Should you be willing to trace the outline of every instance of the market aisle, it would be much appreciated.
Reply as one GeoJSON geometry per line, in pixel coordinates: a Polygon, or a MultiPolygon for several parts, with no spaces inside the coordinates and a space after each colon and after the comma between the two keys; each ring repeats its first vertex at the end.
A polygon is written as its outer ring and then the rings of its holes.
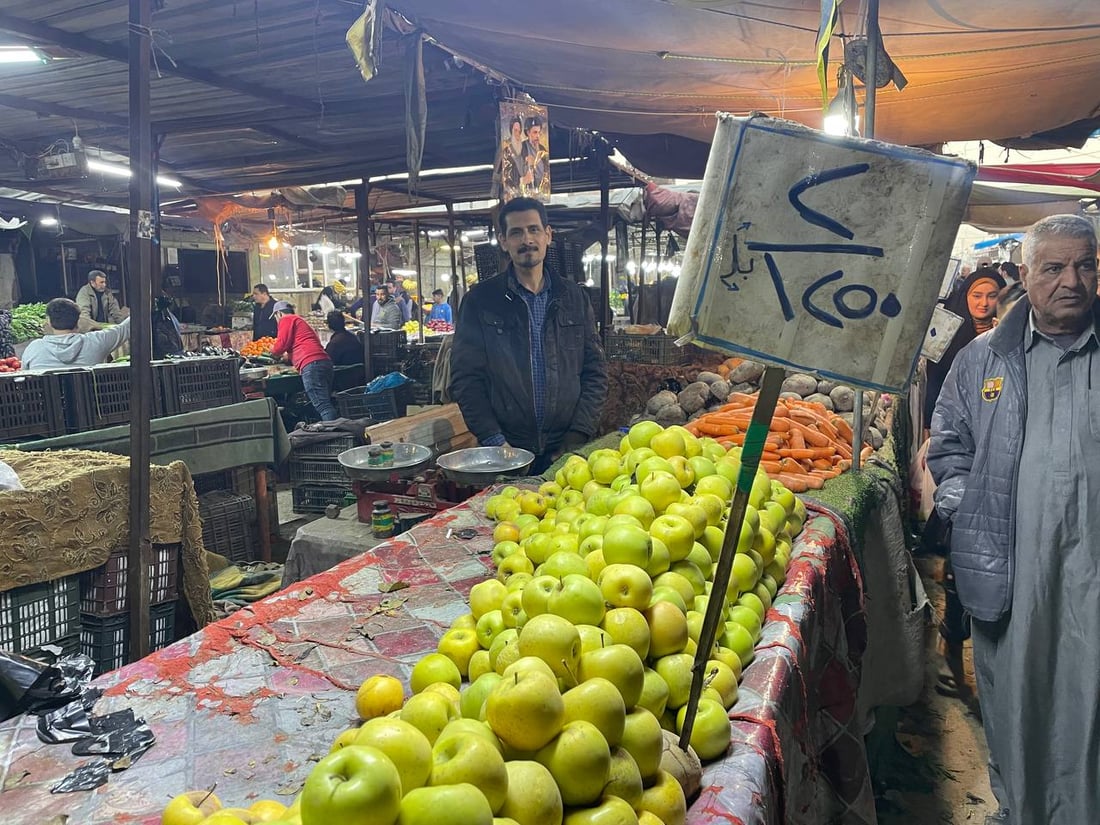
{"type": "MultiPolygon", "coordinates": [[[[929,825],[936,823],[983,823],[985,816],[996,809],[986,773],[987,748],[980,720],[974,711],[958,699],[942,696],[936,690],[937,678],[943,659],[937,647],[940,638],[934,627],[929,629],[925,686],[920,702],[901,710],[897,728],[898,747],[872,767],[880,825],[929,825]]],[[[940,582],[943,560],[934,556],[915,559],[937,616],[943,614],[944,594],[940,582]]],[[[972,654],[969,641],[965,650],[965,664],[968,682],[974,686],[972,654]]]]}

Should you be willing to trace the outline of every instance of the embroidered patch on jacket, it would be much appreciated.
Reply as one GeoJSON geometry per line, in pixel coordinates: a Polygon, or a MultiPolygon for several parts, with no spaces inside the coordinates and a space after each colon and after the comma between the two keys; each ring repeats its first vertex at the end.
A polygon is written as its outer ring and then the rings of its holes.
{"type": "Polygon", "coordinates": [[[1003,377],[985,378],[982,387],[982,398],[988,402],[992,402],[998,399],[1002,391],[1003,385],[1003,377]]]}

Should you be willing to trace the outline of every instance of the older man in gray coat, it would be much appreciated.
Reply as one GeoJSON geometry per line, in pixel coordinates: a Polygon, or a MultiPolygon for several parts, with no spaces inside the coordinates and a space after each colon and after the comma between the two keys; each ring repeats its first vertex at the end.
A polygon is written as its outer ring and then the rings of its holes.
{"type": "Polygon", "coordinates": [[[1094,226],[1082,217],[1061,214],[1041,220],[1026,233],[1021,274],[1027,293],[995,328],[970,343],[955,361],[934,412],[928,465],[937,483],[936,506],[952,523],[951,555],[960,600],[973,617],[974,658],[990,758],[990,780],[1001,809],[986,822],[1025,825],[1100,822],[1100,502],[1100,343],[1097,307],[1097,241],[1094,226]]]}

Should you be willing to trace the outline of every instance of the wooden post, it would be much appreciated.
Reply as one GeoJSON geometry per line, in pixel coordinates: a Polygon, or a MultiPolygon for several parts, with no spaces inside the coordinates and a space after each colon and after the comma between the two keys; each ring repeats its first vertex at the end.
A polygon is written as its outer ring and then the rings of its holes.
{"type": "Polygon", "coordinates": [[[371,360],[371,306],[370,302],[371,288],[371,263],[372,259],[371,238],[371,225],[369,213],[369,182],[365,179],[354,189],[359,256],[359,293],[362,300],[362,312],[364,325],[363,348],[365,371],[365,382],[369,383],[374,377],[371,360]]]}
{"type": "Polygon", "coordinates": [[[605,345],[612,326],[612,316],[610,300],[610,264],[608,260],[609,253],[610,213],[609,197],[610,177],[610,162],[605,154],[600,160],[599,178],[600,190],[600,218],[603,232],[600,244],[601,255],[600,270],[600,278],[601,302],[599,316],[599,327],[602,341],[605,345]]]}
{"type": "Polygon", "coordinates": [[[128,266],[131,288],[131,402],[129,499],[130,531],[128,562],[127,594],[130,607],[130,656],[135,660],[146,656],[150,649],[150,597],[149,564],[151,560],[150,527],[150,429],[153,386],[151,362],[152,338],[151,325],[153,236],[155,175],[150,115],[151,0],[129,0],[129,149],[131,174],[129,190],[129,230],[128,266]]]}
{"type": "Polygon", "coordinates": [[[270,514],[270,504],[267,485],[267,467],[261,464],[254,467],[254,479],[258,520],[258,529],[260,537],[260,543],[261,561],[270,562],[272,557],[270,514]]]}
{"type": "MultiPolygon", "coordinates": [[[[420,226],[419,221],[414,221],[413,225],[414,231],[414,236],[416,241],[415,260],[418,298],[422,298],[422,275],[421,240],[420,226]]],[[[420,322],[417,339],[421,345],[424,343],[424,324],[420,322]]]]}

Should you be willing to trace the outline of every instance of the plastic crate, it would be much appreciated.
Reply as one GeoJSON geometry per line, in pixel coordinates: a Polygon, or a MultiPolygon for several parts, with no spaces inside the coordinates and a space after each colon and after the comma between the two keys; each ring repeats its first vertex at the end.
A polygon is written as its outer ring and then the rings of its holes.
{"type": "Polygon", "coordinates": [[[199,508],[202,521],[203,542],[206,550],[220,554],[234,563],[254,560],[253,524],[256,519],[256,506],[253,497],[223,491],[217,491],[199,496],[199,508]]]}
{"type": "Polygon", "coordinates": [[[170,390],[165,388],[165,402],[172,414],[191,412],[243,402],[238,359],[234,358],[213,357],[175,360],[172,365],[170,390]]]}
{"type": "Polygon", "coordinates": [[[649,335],[639,335],[613,332],[608,334],[605,349],[607,358],[631,362],[658,365],[678,365],[686,363],[688,354],[685,348],[676,346],[672,337],[663,334],[649,335]]]}
{"type": "MultiPolygon", "coordinates": [[[[82,626],[80,632],[80,651],[95,661],[95,676],[117,669],[130,662],[129,636],[130,630],[130,613],[106,617],[82,614],[82,626]]],[[[150,608],[150,651],[158,650],[175,641],[175,623],[176,601],[171,601],[150,608]]]]}
{"type": "Polygon", "coordinates": [[[351,434],[345,434],[329,440],[294,443],[293,458],[333,458],[346,451],[356,446],[355,439],[351,434]]]}
{"type": "MultiPolygon", "coordinates": [[[[121,548],[112,553],[105,564],[99,568],[81,574],[81,594],[80,609],[82,613],[100,616],[108,616],[129,611],[129,600],[127,591],[128,567],[128,548],[121,548]]],[[[152,549],[154,557],[149,569],[150,589],[150,605],[178,599],[178,568],[182,545],[178,544],[153,544],[152,549]]]]}
{"type": "Polygon", "coordinates": [[[344,485],[349,483],[348,477],[343,468],[335,458],[304,458],[292,457],[290,461],[290,478],[292,482],[300,482],[339,485],[344,485]]]}
{"type": "Polygon", "coordinates": [[[379,356],[397,358],[403,351],[407,345],[407,333],[403,330],[388,331],[384,330],[371,331],[370,343],[372,359],[379,356]]]}
{"type": "Polygon", "coordinates": [[[343,487],[330,485],[308,484],[295,485],[292,490],[293,506],[293,513],[308,514],[324,513],[328,506],[332,504],[343,506],[347,494],[352,492],[350,486],[343,487]]]}
{"type": "Polygon", "coordinates": [[[16,653],[23,653],[39,649],[44,645],[61,643],[64,639],[79,633],[81,627],[79,574],[46,582],[18,587],[0,593],[0,649],[16,653]]]}
{"type": "Polygon", "coordinates": [[[65,434],[65,418],[59,382],[55,375],[21,374],[0,375],[0,442],[31,437],[50,437],[65,434]]]}
{"type": "Polygon", "coordinates": [[[200,495],[211,492],[225,490],[234,490],[233,470],[226,470],[211,473],[197,474],[192,477],[196,494],[200,495]]]}
{"type": "Polygon", "coordinates": [[[426,380],[417,380],[411,383],[411,403],[422,406],[431,405],[437,403],[432,386],[432,381],[430,377],[426,380]]]}
{"type": "MultiPolygon", "coordinates": [[[[60,386],[66,430],[71,433],[82,432],[131,422],[133,415],[131,381],[131,370],[129,365],[105,365],[56,373],[60,386]]],[[[156,418],[164,416],[163,371],[155,366],[153,370],[153,391],[150,403],[151,416],[156,418]]]]}
{"type": "Polygon", "coordinates": [[[350,419],[360,419],[367,418],[376,422],[382,422],[406,416],[408,400],[406,385],[391,387],[377,393],[366,394],[364,386],[334,394],[334,398],[341,416],[350,419]]]}

